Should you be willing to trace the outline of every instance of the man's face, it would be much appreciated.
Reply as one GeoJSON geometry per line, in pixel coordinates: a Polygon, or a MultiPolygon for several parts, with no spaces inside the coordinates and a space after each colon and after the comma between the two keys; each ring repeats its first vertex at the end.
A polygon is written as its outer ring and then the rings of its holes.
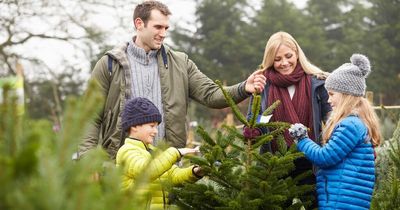
{"type": "Polygon", "coordinates": [[[167,31],[169,27],[169,16],[163,15],[160,11],[156,10],[152,10],[150,17],[145,27],[144,22],[139,18],[135,19],[135,23],[137,30],[137,37],[135,42],[138,46],[142,48],[147,52],[151,50],[155,50],[160,49],[163,42],[166,36],[167,31]]]}

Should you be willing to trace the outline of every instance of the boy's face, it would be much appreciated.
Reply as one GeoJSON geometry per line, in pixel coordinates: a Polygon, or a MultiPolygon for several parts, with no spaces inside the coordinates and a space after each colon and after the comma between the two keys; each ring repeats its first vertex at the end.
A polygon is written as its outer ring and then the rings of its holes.
{"type": "Polygon", "coordinates": [[[156,122],[150,122],[152,123],[148,123],[131,127],[130,134],[130,136],[138,139],[147,144],[153,144],[153,141],[156,136],[158,132],[157,125],[158,127],[158,123],[156,122]]]}

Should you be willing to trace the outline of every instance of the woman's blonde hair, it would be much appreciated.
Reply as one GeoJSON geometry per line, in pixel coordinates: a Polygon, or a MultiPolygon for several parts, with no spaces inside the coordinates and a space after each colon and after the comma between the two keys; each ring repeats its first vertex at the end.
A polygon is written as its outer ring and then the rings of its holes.
{"type": "Polygon", "coordinates": [[[324,74],[325,72],[311,63],[309,62],[301,48],[297,42],[290,34],[286,32],[281,31],[272,35],[267,42],[265,49],[263,60],[261,65],[263,69],[268,69],[273,66],[275,57],[278,49],[281,45],[285,45],[297,53],[298,61],[301,65],[304,71],[308,74],[316,75],[317,74],[324,74]]]}
{"type": "Polygon", "coordinates": [[[357,114],[365,124],[368,130],[368,134],[372,140],[371,142],[374,146],[378,146],[381,142],[381,137],[378,118],[373,108],[368,101],[368,100],[362,97],[349,95],[347,94],[340,93],[340,99],[341,103],[337,105],[335,109],[331,114],[323,133],[322,138],[322,143],[325,144],[329,140],[336,125],[340,121],[351,114],[357,114]]]}

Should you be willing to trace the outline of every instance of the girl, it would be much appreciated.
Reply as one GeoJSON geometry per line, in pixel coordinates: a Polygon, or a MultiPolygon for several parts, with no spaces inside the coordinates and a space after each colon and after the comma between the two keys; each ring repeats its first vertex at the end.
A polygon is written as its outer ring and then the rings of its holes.
{"type": "Polygon", "coordinates": [[[369,209],[375,182],[375,158],[374,147],[380,144],[380,135],[378,119],[371,106],[367,100],[363,97],[365,93],[366,85],[365,79],[370,72],[370,63],[367,57],[359,54],[355,54],[350,58],[351,62],[344,64],[334,71],[328,77],[325,83],[329,96],[328,102],[332,105],[333,111],[323,132],[323,136],[322,147],[308,138],[307,129],[303,124],[293,124],[289,130],[290,135],[298,141],[297,148],[304,153],[307,158],[314,164],[319,167],[317,174],[317,189],[319,209],[369,209]]]}

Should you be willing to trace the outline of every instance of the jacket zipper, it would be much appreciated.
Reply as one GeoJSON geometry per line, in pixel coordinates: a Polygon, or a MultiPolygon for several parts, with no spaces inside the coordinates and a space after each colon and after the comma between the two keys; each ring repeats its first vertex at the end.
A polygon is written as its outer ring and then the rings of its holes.
{"type": "Polygon", "coordinates": [[[325,177],[325,191],[327,202],[328,204],[329,200],[329,196],[327,187],[328,181],[327,176],[323,176],[325,177]]]}

